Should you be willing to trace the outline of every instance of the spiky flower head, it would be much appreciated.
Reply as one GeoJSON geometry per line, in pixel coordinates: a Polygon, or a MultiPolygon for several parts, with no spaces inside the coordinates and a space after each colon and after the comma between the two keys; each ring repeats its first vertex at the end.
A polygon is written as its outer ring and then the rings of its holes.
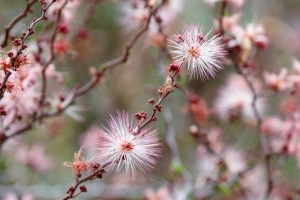
{"type": "Polygon", "coordinates": [[[208,38],[209,33],[204,36],[203,28],[192,24],[192,25],[186,27],[183,34],[179,34],[175,35],[174,39],[170,40],[171,44],[170,46],[174,48],[171,52],[174,56],[175,61],[180,64],[187,62],[188,66],[188,73],[190,76],[190,78],[196,77],[196,78],[200,77],[201,80],[206,80],[211,77],[215,77],[217,71],[223,69],[222,63],[219,59],[227,53],[223,50],[222,37],[216,35],[209,39],[208,38]]]}
{"type": "Polygon", "coordinates": [[[105,160],[109,165],[109,170],[115,166],[117,166],[116,172],[119,172],[124,165],[127,175],[131,174],[134,178],[136,171],[136,167],[145,173],[145,170],[151,169],[156,162],[154,158],[160,156],[160,143],[158,143],[157,132],[156,130],[151,130],[151,127],[144,128],[137,132],[138,126],[132,126],[132,122],[130,121],[127,113],[123,112],[124,113],[118,113],[117,117],[112,116],[108,123],[109,127],[104,127],[104,130],[102,131],[98,149],[99,151],[99,158],[105,160]]]}

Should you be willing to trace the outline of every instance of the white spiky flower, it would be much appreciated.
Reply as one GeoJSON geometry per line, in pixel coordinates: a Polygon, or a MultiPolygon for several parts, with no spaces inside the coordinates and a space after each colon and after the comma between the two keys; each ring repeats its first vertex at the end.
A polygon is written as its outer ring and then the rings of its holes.
{"type": "Polygon", "coordinates": [[[124,165],[127,176],[131,173],[134,178],[136,171],[136,167],[145,173],[145,169],[147,170],[151,169],[156,162],[154,158],[160,156],[161,148],[160,149],[161,144],[157,142],[160,140],[156,137],[158,133],[157,130],[152,130],[149,126],[140,130],[138,134],[134,134],[137,126],[132,126],[132,122],[129,121],[129,117],[127,113],[123,112],[118,114],[117,118],[112,116],[109,122],[109,128],[105,128],[100,135],[101,137],[97,150],[99,150],[99,158],[104,159],[106,163],[110,163],[109,170],[115,166],[117,166],[116,172],[119,172],[124,165]]]}
{"type": "Polygon", "coordinates": [[[174,59],[177,63],[182,64],[186,62],[188,63],[188,73],[190,76],[190,78],[198,77],[202,80],[206,80],[211,77],[215,77],[217,71],[223,69],[223,64],[220,60],[227,52],[223,49],[222,38],[216,35],[209,39],[208,38],[209,33],[204,36],[203,28],[192,24],[192,25],[186,27],[183,34],[177,34],[173,40],[170,40],[171,44],[170,46],[175,49],[170,52],[174,55],[174,59]]]}

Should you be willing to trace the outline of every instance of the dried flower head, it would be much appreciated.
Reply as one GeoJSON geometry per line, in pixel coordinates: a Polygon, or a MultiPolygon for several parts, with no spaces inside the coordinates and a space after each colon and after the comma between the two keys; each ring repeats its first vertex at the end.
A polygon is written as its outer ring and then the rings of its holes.
{"type": "Polygon", "coordinates": [[[78,152],[79,153],[74,153],[74,161],[72,162],[68,161],[63,163],[63,167],[71,167],[74,174],[80,174],[82,172],[87,172],[90,167],[91,167],[90,163],[92,159],[89,160],[85,158],[82,154],[82,151],[83,145],[78,152]]]}
{"type": "Polygon", "coordinates": [[[204,35],[202,26],[201,28],[195,25],[191,25],[186,27],[183,34],[177,34],[173,40],[170,40],[171,44],[170,46],[175,49],[171,51],[174,56],[174,60],[178,63],[183,64],[181,63],[188,62],[188,72],[191,78],[199,76],[202,81],[210,78],[208,77],[215,77],[216,71],[223,69],[222,63],[219,59],[224,56],[226,52],[223,49],[222,38],[216,35],[209,39],[208,38],[208,34],[204,35]]]}
{"type": "Polygon", "coordinates": [[[128,113],[123,112],[118,114],[117,118],[112,116],[109,122],[109,128],[105,128],[105,129],[101,134],[101,142],[98,147],[100,159],[105,159],[110,165],[109,169],[113,168],[116,164],[118,173],[125,164],[126,174],[128,175],[131,173],[134,178],[136,172],[136,168],[138,168],[145,173],[144,169],[149,170],[156,162],[154,157],[159,157],[161,149],[159,148],[160,144],[158,141],[159,140],[156,136],[158,132],[155,130],[151,130],[151,127],[147,127],[140,130],[138,134],[136,132],[139,126],[132,126],[132,122],[129,121],[128,113]]]}

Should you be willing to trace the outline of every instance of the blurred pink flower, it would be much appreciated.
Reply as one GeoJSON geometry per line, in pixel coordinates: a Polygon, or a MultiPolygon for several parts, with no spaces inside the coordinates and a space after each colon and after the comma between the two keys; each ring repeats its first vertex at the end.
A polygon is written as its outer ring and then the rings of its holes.
{"type": "Polygon", "coordinates": [[[264,78],[266,83],[269,88],[275,91],[280,92],[284,91],[291,90],[292,87],[291,82],[288,81],[287,70],[286,68],[282,68],[280,73],[277,75],[273,73],[265,72],[264,74],[264,78]]]}
{"type": "Polygon", "coordinates": [[[266,177],[266,175],[264,167],[260,165],[259,165],[254,168],[248,171],[242,175],[241,182],[245,190],[246,192],[247,190],[247,196],[249,199],[262,200],[264,199],[267,187],[266,182],[267,182],[266,177]]]}
{"type": "Polygon", "coordinates": [[[273,73],[265,72],[264,75],[265,81],[268,87],[273,90],[277,92],[281,92],[286,91],[290,92],[293,94],[300,91],[300,64],[298,60],[294,59],[292,61],[292,65],[293,69],[289,72],[286,68],[282,68],[279,74],[277,75],[273,73]]]}
{"type": "Polygon", "coordinates": [[[261,127],[261,129],[262,133],[272,135],[279,134],[282,128],[282,125],[283,123],[281,119],[275,116],[270,116],[272,117],[269,117],[263,120],[261,127]]]}
{"type": "MultiPolygon", "coordinates": [[[[235,119],[239,119],[240,118],[246,122],[252,123],[256,120],[254,112],[252,107],[253,95],[252,91],[251,91],[243,77],[239,75],[231,75],[227,80],[225,84],[219,90],[219,94],[217,98],[214,103],[214,108],[219,117],[224,121],[231,121],[235,119]]],[[[256,101],[256,107],[259,112],[261,116],[265,113],[266,105],[264,99],[261,98],[256,101]]],[[[257,94],[261,89],[260,83],[256,80],[252,80],[257,94]]]]}
{"type": "Polygon", "coordinates": [[[35,170],[40,173],[43,173],[47,171],[52,168],[52,159],[48,156],[45,155],[45,147],[40,144],[36,144],[31,148],[29,149],[27,146],[23,145],[18,145],[18,146],[15,151],[17,151],[16,152],[15,156],[18,161],[24,164],[26,164],[33,168],[35,170]]]}
{"type": "Polygon", "coordinates": [[[111,120],[109,122],[109,128],[105,128],[101,135],[101,141],[97,149],[99,150],[99,158],[104,159],[106,163],[110,163],[109,170],[117,164],[117,171],[118,173],[125,164],[126,174],[128,175],[131,173],[134,178],[136,171],[137,167],[145,173],[144,169],[149,170],[156,162],[154,157],[159,157],[161,149],[158,147],[162,144],[158,143],[158,139],[159,140],[156,136],[158,132],[155,130],[151,130],[151,127],[147,127],[141,130],[139,134],[133,134],[138,127],[136,126],[132,126],[132,122],[129,121],[129,117],[127,113],[123,112],[124,113],[118,113],[118,116],[116,117],[111,116],[111,120]]]}
{"type": "Polygon", "coordinates": [[[35,196],[31,195],[33,194],[27,193],[21,196],[21,198],[19,198],[16,194],[11,192],[8,192],[3,195],[5,196],[2,196],[2,200],[33,200],[37,199],[33,197],[35,196]]]}
{"type": "Polygon", "coordinates": [[[130,0],[125,1],[121,2],[119,7],[122,13],[123,13],[123,17],[121,18],[120,22],[125,29],[125,32],[129,33],[136,30],[144,25],[145,25],[150,13],[149,14],[149,9],[145,6],[146,2],[142,1],[130,0]]]}
{"type": "MultiPolygon", "coordinates": [[[[241,13],[239,12],[236,13],[230,16],[227,16],[223,17],[222,21],[222,25],[225,30],[234,31],[235,27],[239,26],[238,25],[237,23],[239,22],[241,15],[241,13]]],[[[214,23],[217,28],[219,25],[219,21],[217,20],[215,20],[214,23]]]]}
{"type": "Polygon", "coordinates": [[[237,174],[246,170],[247,169],[246,158],[242,151],[233,146],[229,146],[222,150],[223,156],[229,171],[233,174],[237,174]]]}
{"type": "Polygon", "coordinates": [[[288,76],[288,80],[293,87],[293,92],[299,92],[300,90],[300,63],[297,59],[293,59],[292,61],[292,65],[293,69],[290,75],[288,76]]]}
{"type": "Polygon", "coordinates": [[[172,199],[170,194],[167,188],[163,187],[157,190],[157,191],[156,193],[153,189],[149,188],[145,190],[145,200],[170,200],[172,199]]]}
{"type": "Polygon", "coordinates": [[[175,61],[181,64],[187,62],[188,64],[188,72],[191,78],[196,77],[196,78],[200,77],[201,80],[205,80],[216,76],[216,71],[223,69],[222,63],[219,59],[225,56],[226,53],[223,49],[222,38],[216,35],[209,39],[208,38],[208,34],[204,35],[202,26],[201,28],[195,25],[191,25],[186,27],[182,35],[179,34],[175,36],[173,40],[170,40],[171,45],[169,45],[175,49],[170,52],[174,55],[175,61]]]}
{"type": "Polygon", "coordinates": [[[262,26],[264,25],[251,23],[246,26],[246,31],[245,33],[248,38],[259,48],[261,49],[265,49],[268,45],[269,44],[269,40],[267,36],[266,37],[265,28],[262,26]]]}
{"type": "Polygon", "coordinates": [[[97,154],[96,149],[95,149],[101,141],[100,142],[101,138],[100,136],[102,132],[102,129],[99,127],[95,125],[92,125],[89,129],[82,134],[79,139],[79,142],[81,146],[87,146],[90,148],[86,148],[85,151],[88,156],[92,156],[97,154]]]}
{"type": "Polygon", "coordinates": [[[63,82],[63,78],[64,74],[61,72],[60,72],[55,69],[55,65],[54,64],[50,64],[47,69],[46,71],[46,75],[48,77],[46,78],[57,77],[57,83],[61,84],[63,82]]]}
{"type": "MultiPolygon", "coordinates": [[[[159,10],[158,15],[162,20],[162,25],[167,27],[168,26],[173,23],[178,15],[178,14],[182,12],[184,7],[184,0],[167,0],[159,10]]],[[[162,1],[163,0],[160,0],[159,3],[162,1]]]]}
{"type": "Polygon", "coordinates": [[[85,109],[83,106],[75,104],[74,100],[75,96],[75,89],[71,90],[68,94],[67,90],[61,87],[57,87],[58,89],[52,93],[51,97],[47,98],[47,102],[51,105],[51,108],[52,112],[60,112],[64,110],[65,115],[66,114],[75,120],[80,122],[84,120],[84,119],[80,114],[80,112],[84,111],[85,109]]]}
{"type": "Polygon", "coordinates": [[[227,28],[234,37],[228,44],[229,47],[233,47],[237,45],[238,45],[241,50],[241,52],[239,56],[239,61],[242,62],[247,62],[251,56],[254,52],[255,48],[253,47],[257,47],[259,49],[264,49],[268,47],[269,41],[268,37],[266,35],[264,27],[260,24],[250,23],[244,29],[241,25],[236,24],[239,18],[239,17],[236,13],[236,16],[231,16],[234,18],[230,19],[229,18],[229,23],[228,25],[224,24],[224,22],[228,23],[226,19],[223,23],[225,26],[223,28],[227,28]]]}
{"type": "Polygon", "coordinates": [[[227,1],[227,2],[232,4],[237,8],[241,8],[243,5],[245,1],[246,0],[204,0],[204,3],[208,4],[210,6],[214,6],[216,2],[227,1]]]}
{"type": "Polygon", "coordinates": [[[80,140],[80,144],[86,146],[96,147],[98,144],[102,130],[101,128],[94,125],[93,125],[85,132],[81,135],[80,140]]]}
{"type": "MultiPolygon", "coordinates": [[[[62,20],[67,24],[69,24],[74,20],[77,9],[81,4],[81,0],[71,0],[73,1],[68,1],[68,2],[62,11],[62,20]]],[[[47,12],[49,20],[54,21],[56,20],[56,14],[58,10],[62,7],[65,2],[64,0],[56,0],[56,2],[52,4],[52,5],[47,12]]],[[[50,1],[51,0],[47,0],[48,4],[50,1]]]]}

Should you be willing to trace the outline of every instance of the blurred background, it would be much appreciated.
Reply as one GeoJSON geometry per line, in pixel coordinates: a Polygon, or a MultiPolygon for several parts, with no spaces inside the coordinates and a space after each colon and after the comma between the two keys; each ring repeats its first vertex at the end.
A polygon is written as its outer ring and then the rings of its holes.
{"type": "MultiPolygon", "coordinates": [[[[19,137],[13,138],[4,145],[0,157],[0,198],[5,199],[14,194],[23,199],[28,198],[32,195],[36,199],[58,199],[63,198],[68,188],[75,182],[71,169],[62,167],[63,162],[73,160],[74,152],[77,152],[84,143],[91,143],[98,139],[97,129],[107,125],[107,120],[118,111],[125,111],[133,114],[143,110],[149,114],[153,111],[147,100],[151,98],[157,99],[156,90],[163,82],[162,76],[158,76],[157,59],[160,55],[159,49],[147,44],[143,36],[132,49],[129,61],[110,70],[100,84],[76,102],[84,107],[84,111],[79,113],[85,120],[77,121],[66,115],[48,119],[35,126],[33,130],[19,137]]],[[[131,37],[133,33],[124,33],[124,27],[119,21],[123,17],[118,5],[121,1],[103,1],[97,5],[95,12],[86,26],[88,30],[88,36],[84,39],[75,39],[71,44],[72,53],[57,58],[55,62],[57,70],[64,73],[64,84],[70,90],[75,83],[83,84],[90,80],[89,68],[93,66],[97,68],[103,63],[121,55],[124,45],[131,37]]],[[[300,58],[300,0],[247,0],[240,10],[241,14],[240,25],[244,26],[251,22],[262,23],[270,42],[267,49],[263,51],[257,51],[253,59],[254,63],[258,66],[258,78],[265,70],[278,73],[282,67],[290,68],[292,58],[300,58]]],[[[87,184],[88,193],[79,195],[78,199],[143,199],[147,188],[158,189],[166,183],[165,177],[168,173],[171,158],[169,148],[165,141],[166,135],[166,127],[159,112],[157,122],[152,124],[154,128],[159,130],[163,149],[162,157],[157,160],[157,164],[151,173],[146,176],[142,173],[135,180],[127,178],[123,171],[115,174],[113,170],[105,174],[103,179],[92,181],[87,184]]],[[[164,103],[169,105],[171,109],[176,133],[176,139],[184,168],[197,178],[201,161],[197,159],[197,145],[189,133],[189,128],[193,123],[188,114],[187,107],[187,100],[180,91],[176,89],[164,103]]],[[[185,25],[192,24],[203,25],[206,31],[215,30],[214,20],[219,16],[220,4],[216,4],[213,8],[205,4],[200,0],[184,0],[183,11],[178,15],[176,20],[168,28],[168,34],[181,33],[185,25]]],[[[217,117],[212,115],[208,123],[212,126],[223,127],[223,143],[233,145],[250,156],[259,147],[258,138],[253,128],[249,128],[239,121],[232,123],[223,122],[217,117]]],[[[207,102],[207,106],[211,108],[221,86],[229,75],[235,71],[229,64],[225,69],[217,74],[217,78],[206,81],[189,80],[183,72],[179,80],[183,87],[199,96],[207,102]]],[[[297,167],[297,161],[291,157],[282,161],[279,169],[283,181],[287,181],[289,187],[295,188],[299,187],[300,174],[297,167]]],[[[24,8],[25,1],[0,0],[0,26],[3,32],[6,24],[24,8]]],[[[17,35],[27,26],[32,18],[40,15],[40,5],[35,5],[34,13],[21,22],[12,30],[17,35]]],[[[274,114],[274,109],[277,105],[278,97],[268,99],[268,114],[274,114]]],[[[209,199],[233,199],[221,193],[209,199]]],[[[74,24],[85,13],[77,12],[74,24]]],[[[168,61],[163,62],[165,72],[167,72],[168,61]]],[[[88,158],[92,153],[87,151],[85,154],[88,158]]],[[[0,35],[0,42],[4,36],[0,35]]],[[[231,12],[236,12],[234,7],[231,12]]]]}

